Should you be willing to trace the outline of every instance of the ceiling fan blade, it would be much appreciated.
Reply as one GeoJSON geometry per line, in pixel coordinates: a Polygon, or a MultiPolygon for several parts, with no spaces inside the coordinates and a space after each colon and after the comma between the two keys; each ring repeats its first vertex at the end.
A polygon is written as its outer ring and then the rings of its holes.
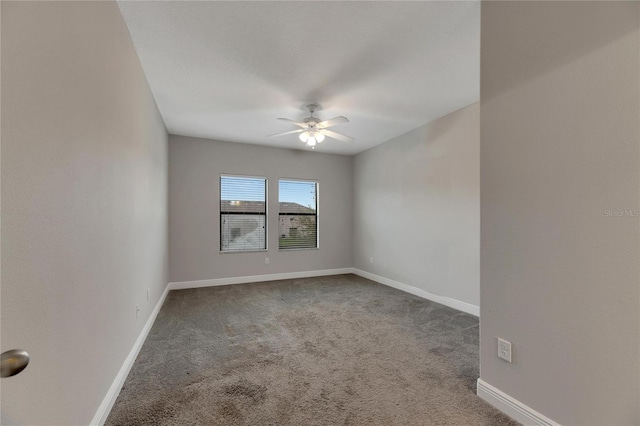
{"type": "Polygon", "coordinates": [[[306,130],[304,129],[296,129],[298,130],[294,130],[280,133],[276,134],[269,135],[266,137],[273,137],[280,136],[297,133],[300,133],[306,130]]]}
{"type": "Polygon", "coordinates": [[[294,124],[301,127],[305,128],[308,126],[307,123],[299,122],[286,118],[278,118],[278,120],[286,121],[294,124]]]}
{"type": "Polygon", "coordinates": [[[334,139],[340,140],[346,142],[351,142],[355,140],[355,139],[349,136],[343,135],[326,129],[322,129],[321,132],[323,134],[334,139]]]}
{"type": "Polygon", "coordinates": [[[342,116],[338,116],[338,117],[323,121],[317,124],[318,129],[319,128],[326,128],[340,124],[348,123],[349,121],[346,117],[342,116]]]}

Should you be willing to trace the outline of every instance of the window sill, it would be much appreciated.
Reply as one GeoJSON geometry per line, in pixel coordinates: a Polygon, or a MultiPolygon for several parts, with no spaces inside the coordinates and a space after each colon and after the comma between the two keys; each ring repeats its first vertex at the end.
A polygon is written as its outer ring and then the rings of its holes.
{"type": "Polygon", "coordinates": [[[222,254],[233,254],[252,253],[261,253],[268,252],[268,249],[261,249],[257,250],[245,250],[247,251],[242,250],[228,251],[224,251],[220,250],[219,253],[222,254]]]}

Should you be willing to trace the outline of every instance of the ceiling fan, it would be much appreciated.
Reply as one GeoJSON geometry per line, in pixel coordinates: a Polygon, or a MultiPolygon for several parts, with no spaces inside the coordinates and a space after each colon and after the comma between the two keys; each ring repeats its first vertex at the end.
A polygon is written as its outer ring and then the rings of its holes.
{"type": "Polygon", "coordinates": [[[318,109],[318,105],[310,103],[307,107],[310,113],[310,117],[305,118],[302,122],[284,118],[277,118],[280,120],[290,122],[302,128],[268,136],[270,137],[281,136],[291,134],[300,133],[299,139],[314,150],[317,143],[321,143],[326,137],[328,137],[346,142],[350,142],[354,140],[352,137],[340,134],[328,129],[329,127],[350,122],[346,117],[340,116],[327,120],[323,121],[313,116],[314,112],[318,109]]]}

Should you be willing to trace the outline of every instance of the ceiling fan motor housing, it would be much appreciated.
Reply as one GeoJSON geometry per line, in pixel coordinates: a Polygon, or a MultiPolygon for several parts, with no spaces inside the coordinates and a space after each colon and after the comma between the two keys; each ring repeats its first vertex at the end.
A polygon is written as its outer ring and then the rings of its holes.
{"type": "Polygon", "coordinates": [[[308,104],[307,107],[310,113],[310,117],[304,118],[303,122],[308,124],[309,125],[309,129],[312,129],[316,127],[316,124],[320,122],[321,121],[317,118],[313,116],[313,115],[316,109],[318,109],[318,105],[316,104],[308,104]]]}

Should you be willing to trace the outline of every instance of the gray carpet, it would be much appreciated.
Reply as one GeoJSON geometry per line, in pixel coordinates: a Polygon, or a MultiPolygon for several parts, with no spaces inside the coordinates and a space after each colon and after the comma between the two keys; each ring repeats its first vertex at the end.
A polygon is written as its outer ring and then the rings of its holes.
{"type": "Polygon", "coordinates": [[[111,412],[106,425],[512,425],[516,423],[475,396],[475,381],[478,376],[478,318],[352,275],[335,276],[175,291],[170,292],[111,412]]]}

